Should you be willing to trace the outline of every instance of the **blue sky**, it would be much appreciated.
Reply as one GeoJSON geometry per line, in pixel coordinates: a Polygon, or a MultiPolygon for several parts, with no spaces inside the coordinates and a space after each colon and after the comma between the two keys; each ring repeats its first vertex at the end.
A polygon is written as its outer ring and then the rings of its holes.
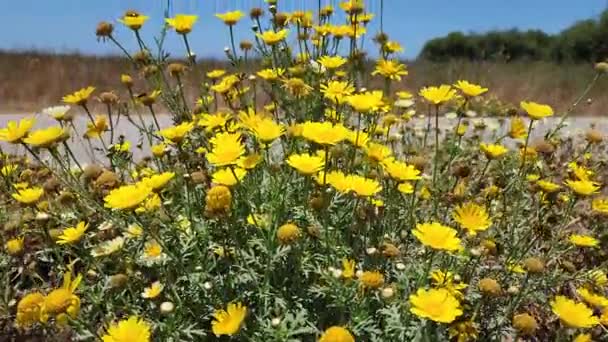
{"type": "MultiPolygon", "coordinates": [[[[481,32],[494,29],[506,29],[514,27],[522,29],[541,29],[550,33],[556,33],[578,20],[596,17],[608,4],[606,0],[385,0],[385,30],[406,48],[405,57],[415,57],[427,40],[455,30],[481,32]]],[[[159,32],[166,0],[3,0],[2,11],[0,49],[27,49],[31,48],[51,50],[56,52],[77,51],[89,54],[114,54],[119,52],[112,45],[97,42],[94,35],[95,24],[101,20],[114,21],[127,9],[136,9],[154,18],[144,28],[143,35],[151,44],[153,35],[159,32]]],[[[253,6],[263,6],[263,0],[173,0],[173,13],[196,13],[201,17],[190,37],[192,48],[199,56],[222,56],[222,51],[228,40],[228,30],[212,14],[233,9],[247,9],[253,6]]],[[[278,0],[284,10],[300,8],[316,8],[317,0],[278,0]]],[[[131,32],[117,24],[116,37],[130,48],[136,47],[131,32]]],[[[184,54],[181,39],[172,33],[168,38],[167,47],[172,54],[184,54]]],[[[237,41],[251,37],[250,22],[246,17],[236,28],[237,41]]],[[[368,0],[368,7],[378,13],[380,0],[368,0]]],[[[376,19],[372,25],[371,31],[376,32],[380,20],[376,19]]],[[[339,0],[322,0],[326,4],[337,4],[339,0]]]]}

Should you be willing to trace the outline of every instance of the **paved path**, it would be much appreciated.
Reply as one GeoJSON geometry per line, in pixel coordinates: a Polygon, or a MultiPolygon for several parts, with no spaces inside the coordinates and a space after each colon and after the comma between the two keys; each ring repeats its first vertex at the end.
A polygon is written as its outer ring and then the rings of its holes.
{"type": "MultiPolygon", "coordinates": [[[[122,135],[132,143],[132,151],[136,159],[150,154],[147,139],[143,139],[142,150],[135,147],[140,140],[139,131],[126,120],[123,116],[120,120],[118,127],[115,127],[115,137],[122,135]]],[[[566,121],[570,124],[564,130],[565,134],[575,135],[579,135],[594,124],[596,129],[608,135],[608,118],[588,117],[575,117],[566,121]]],[[[99,152],[97,157],[92,157],[91,148],[81,137],[73,136],[70,143],[77,158],[85,163],[90,162],[94,159],[99,157],[99,152]]],[[[550,118],[535,124],[534,132],[533,136],[539,136],[555,126],[557,118],[550,118]]],[[[35,129],[56,125],[56,121],[48,116],[42,115],[35,115],[36,121],[35,129]]],[[[78,131],[81,135],[85,132],[87,123],[89,122],[88,117],[82,115],[75,118],[74,123],[78,131]]],[[[6,115],[0,115],[0,127],[5,127],[9,120],[18,120],[28,116],[24,114],[10,114],[6,115]]],[[[2,142],[0,145],[5,152],[14,153],[23,153],[23,148],[18,146],[10,145],[2,142]]],[[[164,127],[172,125],[172,121],[170,115],[158,115],[160,126],[164,127]]],[[[455,119],[442,118],[440,122],[441,129],[446,128],[454,127],[457,120],[455,119]]],[[[417,118],[407,124],[422,129],[426,126],[426,119],[417,118]]],[[[483,118],[484,121],[490,128],[499,126],[497,119],[491,118],[483,118]]],[[[147,115],[142,117],[148,126],[153,125],[152,117],[147,115]]],[[[104,140],[109,141],[109,133],[105,133],[104,140]]],[[[134,115],[133,120],[139,124],[138,117],[134,115]]],[[[100,148],[102,145],[96,142],[94,147],[100,148]]],[[[477,118],[473,118],[469,121],[474,122],[481,119],[477,118]]]]}

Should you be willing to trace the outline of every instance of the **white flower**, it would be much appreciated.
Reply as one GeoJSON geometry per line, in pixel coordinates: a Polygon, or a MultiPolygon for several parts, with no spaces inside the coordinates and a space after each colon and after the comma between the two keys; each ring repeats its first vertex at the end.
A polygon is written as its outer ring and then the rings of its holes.
{"type": "Polygon", "coordinates": [[[59,106],[55,106],[46,108],[42,110],[42,113],[50,116],[58,120],[64,119],[67,112],[72,108],[68,105],[61,105],[59,106]]]}
{"type": "Polygon", "coordinates": [[[111,254],[119,250],[123,247],[125,239],[120,236],[105,242],[95,247],[91,252],[91,255],[94,257],[106,256],[111,254]]]}

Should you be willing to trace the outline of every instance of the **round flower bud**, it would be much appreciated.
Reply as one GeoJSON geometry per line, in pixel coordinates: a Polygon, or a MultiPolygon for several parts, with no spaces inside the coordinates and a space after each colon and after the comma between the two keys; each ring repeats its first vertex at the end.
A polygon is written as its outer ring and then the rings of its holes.
{"type": "Polygon", "coordinates": [[[160,310],[161,314],[166,315],[171,313],[174,311],[175,305],[171,302],[165,301],[167,302],[162,302],[160,306],[160,310]]]}
{"type": "Polygon", "coordinates": [[[491,278],[484,278],[479,281],[478,285],[479,289],[484,295],[496,297],[501,295],[502,291],[502,289],[499,283],[495,280],[491,278]]]}
{"type": "Polygon", "coordinates": [[[393,297],[395,292],[393,288],[391,287],[387,287],[382,289],[381,294],[384,299],[389,299],[393,297]]]}
{"type": "Polygon", "coordinates": [[[272,317],[271,324],[273,327],[277,327],[281,323],[281,319],[277,317],[273,318],[272,317]]]}
{"type": "Polygon", "coordinates": [[[8,255],[15,256],[20,255],[23,250],[24,246],[24,239],[22,238],[15,238],[8,240],[5,244],[5,249],[8,255]]]}
{"type": "Polygon", "coordinates": [[[594,68],[595,68],[596,71],[600,73],[608,73],[608,62],[598,62],[600,63],[596,63],[594,68]]]}
{"type": "Polygon", "coordinates": [[[206,199],[205,210],[205,214],[209,217],[221,216],[227,213],[230,209],[232,198],[232,196],[229,188],[222,185],[218,185],[213,187],[207,192],[206,199]]]}
{"type": "Polygon", "coordinates": [[[131,88],[133,85],[133,80],[131,76],[126,74],[122,74],[120,78],[120,82],[128,88],[131,88]]]}
{"type": "Polygon", "coordinates": [[[518,314],[513,317],[513,323],[512,321],[513,326],[517,331],[523,335],[532,335],[538,329],[538,325],[534,317],[526,313],[522,314],[518,314]]]}
{"type": "Polygon", "coordinates": [[[544,262],[540,259],[535,257],[531,257],[526,259],[523,261],[524,268],[530,273],[542,273],[544,270],[545,266],[544,262]]]}
{"type": "Polygon", "coordinates": [[[110,288],[120,288],[124,287],[127,283],[129,279],[127,275],[120,273],[110,276],[108,280],[108,284],[110,288]]]}
{"type": "Polygon", "coordinates": [[[208,281],[203,283],[203,288],[207,290],[209,290],[213,288],[213,286],[211,282],[208,281]]]}
{"type": "Polygon", "coordinates": [[[277,231],[277,237],[280,243],[286,245],[290,244],[296,241],[300,236],[300,230],[296,224],[288,223],[281,226],[277,231]]]}

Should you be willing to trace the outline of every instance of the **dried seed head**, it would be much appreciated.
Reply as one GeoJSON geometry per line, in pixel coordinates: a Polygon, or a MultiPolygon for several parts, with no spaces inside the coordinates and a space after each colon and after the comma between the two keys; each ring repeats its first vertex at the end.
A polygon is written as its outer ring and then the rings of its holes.
{"type": "Polygon", "coordinates": [[[538,325],[534,317],[526,313],[522,314],[514,315],[512,324],[515,329],[519,332],[524,335],[533,335],[537,329],[538,325]]]}
{"type": "Polygon", "coordinates": [[[99,95],[99,101],[105,104],[114,104],[118,103],[119,99],[117,95],[113,92],[112,91],[108,92],[104,92],[99,95]]]}
{"type": "Polygon", "coordinates": [[[108,22],[103,21],[99,23],[98,24],[96,28],[96,36],[100,38],[106,38],[111,36],[114,28],[112,24],[108,22]]]}
{"type": "Polygon", "coordinates": [[[603,134],[599,131],[595,129],[591,129],[587,131],[585,135],[585,139],[591,144],[598,144],[602,142],[603,140],[603,134]]]}
{"type": "Polygon", "coordinates": [[[170,75],[174,77],[178,77],[185,72],[186,68],[186,67],[184,64],[180,63],[172,63],[168,65],[167,69],[170,75]]]}
{"type": "Polygon", "coordinates": [[[239,46],[241,50],[246,51],[248,51],[252,49],[253,48],[253,44],[252,42],[247,40],[242,40],[244,41],[241,41],[239,46]]]}
{"type": "Polygon", "coordinates": [[[537,273],[535,274],[542,273],[544,270],[545,266],[544,262],[540,259],[535,257],[529,257],[523,261],[524,267],[529,273],[537,273]]]}
{"type": "Polygon", "coordinates": [[[258,7],[255,7],[250,10],[250,15],[251,19],[255,19],[253,20],[260,18],[264,13],[263,9],[258,7]]]}
{"type": "Polygon", "coordinates": [[[485,295],[495,297],[500,296],[502,293],[502,289],[500,285],[495,279],[489,278],[484,278],[479,281],[478,286],[480,291],[485,295]]]}

